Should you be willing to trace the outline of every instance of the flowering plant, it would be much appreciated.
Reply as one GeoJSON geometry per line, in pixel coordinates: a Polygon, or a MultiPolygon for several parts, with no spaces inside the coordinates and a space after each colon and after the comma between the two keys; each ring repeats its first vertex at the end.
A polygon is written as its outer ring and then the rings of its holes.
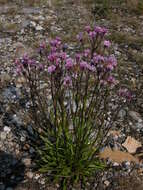
{"type": "Polygon", "coordinates": [[[103,169],[104,165],[98,160],[98,153],[104,141],[107,134],[113,123],[122,104],[119,101],[118,96],[122,96],[121,100],[125,98],[131,99],[131,95],[127,89],[120,89],[119,93],[115,95],[114,90],[118,83],[114,76],[117,64],[117,60],[114,56],[109,54],[109,50],[111,43],[107,40],[105,40],[107,32],[106,28],[96,26],[93,28],[87,26],[84,33],[77,34],[78,46],[78,50],[72,57],[67,54],[68,46],[64,45],[59,37],[51,41],[47,45],[43,42],[38,49],[39,54],[36,59],[31,58],[26,55],[20,59],[16,61],[16,65],[18,74],[22,75],[26,80],[25,88],[29,95],[31,102],[30,111],[32,120],[35,128],[39,133],[42,144],[39,149],[38,153],[39,157],[38,164],[40,168],[40,171],[52,176],[61,181],[61,185],[65,190],[69,183],[72,184],[76,182],[83,181],[88,177],[94,174],[97,169],[103,169]],[[116,99],[120,106],[116,106],[116,99]]]}

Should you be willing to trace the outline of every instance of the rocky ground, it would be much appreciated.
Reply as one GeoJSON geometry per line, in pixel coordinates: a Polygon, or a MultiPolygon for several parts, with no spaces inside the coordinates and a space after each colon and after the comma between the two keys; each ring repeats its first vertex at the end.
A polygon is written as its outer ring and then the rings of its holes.
{"type": "MultiPolygon", "coordinates": [[[[23,117],[23,112],[19,109],[10,109],[15,102],[20,102],[21,107],[27,104],[21,97],[20,87],[21,83],[16,77],[13,65],[14,59],[21,56],[25,51],[33,55],[33,51],[41,41],[48,41],[48,39],[58,35],[62,37],[64,41],[70,43],[69,49],[73,50],[75,46],[76,34],[86,26],[95,22],[108,28],[110,32],[109,38],[113,43],[113,50],[118,60],[119,65],[118,78],[123,85],[129,87],[132,91],[134,96],[134,100],[129,106],[121,110],[119,114],[117,123],[110,132],[105,146],[107,146],[115,150],[119,150],[130,154],[131,157],[124,158],[125,155],[117,160],[118,155],[114,156],[111,151],[109,157],[114,159],[108,159],[106,162],[114,167],[102,173],[94,179],[92,185],[89,184],[89,189],[105,190],[134,190],[143,190],[143,163],[142,165],[143,151],[142,147],[143,139],[143,65],[143,33],[142,29],[143,25],[143,16],[134,13],[129,11],[124,7],[123,9],[113,9],[106,17],[101,14],[100,17],[92,13],[93,7],[93,1],[82,1],[64,0],[58,1],[54,0],[43,3],[45,1],[26,1],[26,3],[17,1],[0,1],[0,89],[0,156],[0,190],[36,190],[56,189],[58,188],[56,184],[48,187],[45,183],[44,177],[31,169],[35,166],[31,159],[34,157],[35,150],[30,144],[36,137],[33,129],[30,125],[26,126],[23,117]],[[127,144],[127,137],[129,141],[127,144]]],[[[106,158],[109,152],[102,156],[106,158]]]]}

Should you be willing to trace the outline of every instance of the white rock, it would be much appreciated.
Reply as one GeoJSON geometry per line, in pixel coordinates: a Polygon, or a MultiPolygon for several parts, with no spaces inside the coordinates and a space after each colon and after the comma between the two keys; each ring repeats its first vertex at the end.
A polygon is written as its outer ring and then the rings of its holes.
{"type": "Polygon", "coordinates": [[[132,119],[139,122],[140,124],[142,121],[141,115],[137,112],[133,111],[129,111],[129,116],[133,118],[132,119]]]}
{"type": "Polygon", "coordinates": [[[8,133],[12,130],[7,126],[5,126],[4,129],[5,132],[8,133]]]}
{"type": "Polygon", "coordinates": [[[116,162],[114,162],[113,165],[115,167],[120,165],[116,162]]]}
{"type": "Polygon", "coordinates": [[[104,184],[107,186],[109,186],[110,182],[107,180],[103,182],[105,183],[104,184]]]}
{"type": "Polygon", "coordinates": [[[37,25],[36,28],[37,31],[39,31],[43,30],[43,27],[39,25],[37,25]]]}
{"type": "Polygon", "coordinates": [[[32,21],[29,23],[34,27],[36,27],[36,22],[32,21]]]}
{"type": "Polygon", "coordinates": [[[22,136],[20,139],[21,142],[24,142],[26,139],[26,137],[22,136]]]}
{"type": "Polygon", "coordinates": [[[27,177],[30,179],[32,179],[34,175],[33,174],[33,173],[29,171],[29,172],[26,173],[27,177]]]}

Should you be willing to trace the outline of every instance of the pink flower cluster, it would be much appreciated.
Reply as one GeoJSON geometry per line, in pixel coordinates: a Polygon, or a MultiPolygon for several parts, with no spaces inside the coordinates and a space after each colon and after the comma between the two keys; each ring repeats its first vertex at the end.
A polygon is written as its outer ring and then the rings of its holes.
{"type": "MultiPolygon", "coordinates": [[[[94,29],[90,29],[92,28],[90,26],[86,26],[85,29],[85,30],[88,34],[90,39],[93,40],[97,37],[99,37],[97,36],[103,37],[107,34],[108,30],[107,29],[103,27],[95,26],[94,29]]],[[[106,45],[110,46],[109,42],[108,45],[105,41],[105,45],[106,45]]]]}
{"type": "Polygon", "coordinates": [[[50,41],[50,45],[53,47],[56,47],[57,48],[61,46],[61,39],[59,37],[55,37],[57,38],[50,41]]]}
{"type": "Polygon", "coordinates": [[[107,40],[105,40],[104,43],[104,47],[109,48],[111,46],[111,42],[107,40]]]}
{"type": "Polygon", "coordinates": [[[54,65],[52,65],[48,67],[48,73],[50,73],[51,74],[55,72],[56,68],[56,66],[54,65]]]}
{"type": "MultiPolygon", "coordinates": [[[[114,70],[117,65],[117,61],[115,57],[104,53],[105,48],[109,48],[111,45],[110,41],[104,39],[106,32],[107,34],[107,28],[95,26],[96,27],[92,28],[90,26],[86,26],[85,32],[89,39],[90,45],[88,46],[82,47],[82,50],[77,52],[74,57],[69,56],[66,52],[68,46],[62,44],[61,39],[57,37],[49,42],[49,44],[44,43],[44,42],[40,44],[39,51],[42,60],[44,56],[44,60],[45,66],[36,62],[36,61],[30,58],[26,54],[22,59],[16,60],[17,72],[21,72],[26,69],[38,68],[38,69],[42,70],[46,68],[47,73],[57,79],[55,80],[62,80],[64,86],[72,86],[71,78],[78,75],[79,72],[88,73],[96,79],[100,79],[101,83],[108,84],[115,84],[115,78],[113,77],[111,72],[114,70]],[[99,51],[98,46],[103,50],[104,51],[99,51]],[[98,51],[95,50],[98,49],[98,51]]],[[[77,37],[80,42],[84,42],[83,33],[80,33],[77,37]]]]}
{"type": "Polygon", "coordinates": [[[70,76],[66,76],[65,78],[64,76],[64,80],[63,84],[65,87],[69,87],[72,86],[72,80],[70,76]]]}
{"type": "Polygon", "coordinates": [[[68,58],[66,61],[65,68],[69,70],[73,68],[74,65],[73,60],[74,59],[68,58]]]}
{"type": "Polygon", "coordinates": [[[17,59],[15,60],[16,70],[18,74],[20,74],[28,70],[32,70],[32,68],[42,70],[44,69],[44,65],[40,64],[35,60],[31,58],[26,54],[22,57],[23,58],[17,59]]]}

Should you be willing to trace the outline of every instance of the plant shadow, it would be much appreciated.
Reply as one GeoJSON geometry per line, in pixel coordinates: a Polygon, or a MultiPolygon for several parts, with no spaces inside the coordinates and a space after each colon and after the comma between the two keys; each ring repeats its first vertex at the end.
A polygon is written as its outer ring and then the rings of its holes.
{"type": "Polygon", "coordinates": [[[3,151],[0,151],[0,189],[7,189],[5,188],[10,187],[15,188],[18,184],[24,180],[25,165],[22,163],[20,159],[18,159],[11,154],[7,153],[3,151]]]}

